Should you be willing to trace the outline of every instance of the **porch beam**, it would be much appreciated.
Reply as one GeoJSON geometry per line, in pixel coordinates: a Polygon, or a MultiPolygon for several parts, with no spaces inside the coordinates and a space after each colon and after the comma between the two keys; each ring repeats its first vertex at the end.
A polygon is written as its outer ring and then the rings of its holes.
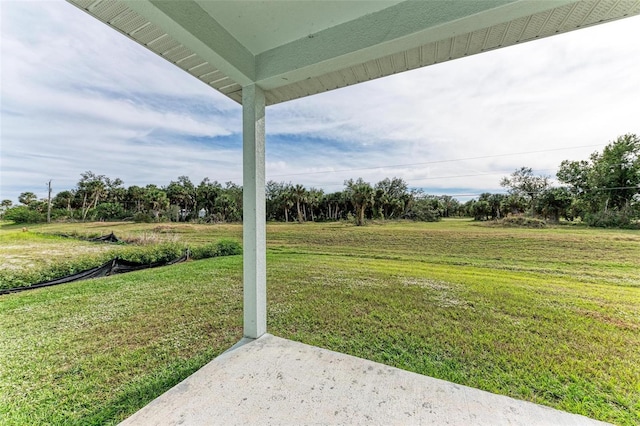
{"type": "Polygon", "coordinates": [[[256,339],[266,333],[266,227],[265,204],[265,98],[263,90],[255,84],[243,86],[242,93],[243,117],[243,278],[244,300],[244,337],[256,339]]]}

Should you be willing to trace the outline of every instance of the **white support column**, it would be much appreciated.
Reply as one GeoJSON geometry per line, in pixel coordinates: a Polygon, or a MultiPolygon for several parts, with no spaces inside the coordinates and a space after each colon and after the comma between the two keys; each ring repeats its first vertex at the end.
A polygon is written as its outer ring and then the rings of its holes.
{"type": "Polygon", "coordinates": [[[243,266],[244,298],[244,336],[250,338],[257,338],[266,333],[266,223],[265,200],[265,99],[263,90],[254,84],[243,87],[242,93],[243,107],[243,266]]]}

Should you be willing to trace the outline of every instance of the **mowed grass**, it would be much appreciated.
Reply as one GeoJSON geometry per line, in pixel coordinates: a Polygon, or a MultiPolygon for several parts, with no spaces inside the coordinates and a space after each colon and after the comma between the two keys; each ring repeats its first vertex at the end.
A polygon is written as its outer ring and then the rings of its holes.
{"type": "MultiPolygon", "coordinates": [[[[268,226],[268,308],[269,333],[388,364],[401,368],[619,424],[640,424],[640,232],[564,227],[540,230],[487,228],[468,221],[447,221],[433,224],[387,223],[358,228],[347,224],[274,224],[268,226]]],[[[242,334],[242,256],[206,260],[0,297],[0,424],[92,424],[117,423],[239,340],[242,334]]],[[[172,225],[162,232],[174,232],[186,241],[209,241],[221,238],[241,238],[241,226],[172,225]]],[[[86,224],[94,230],[136,233],[151,232],[156,225],[120,224],[86,224]]],[[[56,232],[76,225],[55,225],[36,228],[36,232],[56,232]]]]}
{"type": "Polygon", "coordinates": [[[241,271],[241,256],[233,256],[138,272],[4,296],[0,301],[0,423],[15,425],[50,424],[109,424],[118,422],[234,344],[242,336],[241,271]]]}

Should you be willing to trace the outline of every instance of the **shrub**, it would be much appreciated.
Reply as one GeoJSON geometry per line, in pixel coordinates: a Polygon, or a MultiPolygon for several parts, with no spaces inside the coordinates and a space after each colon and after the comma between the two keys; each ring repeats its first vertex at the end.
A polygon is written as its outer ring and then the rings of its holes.
{"type": "Polygon", "coordinates": [[[242,249],[241,245],[237,241],[231,240],[221,240],[216,243],[217,247],[217,256],[226,256],[242,254],[242,249]]]}
{"type": "Polygon", "coordinates": [[[17,224],[21,224],[40,223],[46,221],[46,216],[39,212],[31,209],[26,206],[17,206],[7,210],[4,215],[4,219],[12,221],[17,224]]]}
{"type": "Polygon", "coordinates": [[[116,203],[100,203],[97,207],[93,216],[97,219],[102,220],[114,220],[121,219],[126,216],[127,213],[121,205],[116,203]]]}
{"type": "MultiPolygon", "coordinates": [[[[54,264],[34,269],[0,269],[0,289],[29,286],[38,283],[60,278],[99,266],[116,257],[123,260],[145,264],[160,262],[164,263],[172,261],[181,257],[187,248],[184,244],[173,242],[166,242],[153,245],[146,245],[116,246],[111,250],[100,253],[89,253],[70,259],[58,261],[54,264]]],[[[233,240],[221,240],[215,243],[211,243],[196,247],[191,250],[191,257],[195,260],[213,257],[242,254],[241,244],[233,240]]]]}
{"type": "Polygon", "coordinates": [[[514,227],[537,228],[546,228],[546,222],[540,219],[522,216],[509,216],[511,217],[504,218],[498,221],[497,224],[506,227],[514,227]]]}
{"type": "Polygon", "coordinates": [[[4,289],[28,286],[41,282],[53,280],[77,273],[100,265],[104,263],[116,255],[112,252],[106,252],[104,253],[92,253],[70,259],[58,261],[53,264],[33,269],[19,268],[21,269],[0,269],[0,289],[4,289]]]}
{"type": "Polygon", "coordinates": [[[190,258],[196,260],[214,257],[217,256],[217,243],[208,243],[203,245],[190,248],[190,258]]]}
{"type": "Polygon", "coordinates": [[[183,244],[172,242],[168,242],[155,245],[143,246],[132,246],[128,247],[119,253],[118,257],[123,260],[147,264],[158,262],[168,262],[176,259],[182,256],[186,248],[183,244]]]}
{"type": "Polygon", "coordinates": [[[415,221],[432,222],[436,222],[441,219],[437,211],[433,207],[430,199],[418,199],[415,203],[410,210],[406,213],[404,217],[415,221]]]}
{"type": "Polygon", "coordinates": [[[151,223],[156,222],[155,218],[151,214],[140,212],[134,214],[133,219],[134,222],[143,223],[151,223]]]}
{"type": "Polygon", "coordinates": [[[222,256],[238,255],[242,253],[242,247],[237,241],[231,240],[221,240],[215,243],[210,243],[195,247],[191,249],[191,258],[195,260],[208,258],[222,256]]]}
{"type": "Polygon", "coordinates": [[[601,211],[594,213],[586,213],[584,216],[584,220],[589,226],[605,228],[625,228],[636,229],[640,228],[637,222],[634,221],[634,212],[632,208],[623,208],[621,209],[612,209],[605,211],[601,211]]]}

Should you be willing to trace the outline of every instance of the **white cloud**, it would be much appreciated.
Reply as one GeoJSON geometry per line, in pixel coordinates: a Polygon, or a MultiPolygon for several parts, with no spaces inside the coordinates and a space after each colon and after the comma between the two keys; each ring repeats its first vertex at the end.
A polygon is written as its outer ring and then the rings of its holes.
{"type": "MultiPolygon", "coordinates": [[[[530,154],[497,157],[366,172],[371,180],[390,175],[400,175],[415,186],[484,189],[498,188],[499,178],[524,165],[532,167],[542,174],[553,175],[561,160],[584,158],[621,134],[632,132],[640,134],[640,123],[637,119],[637,100],[640,93],[640,45],[632,41],[640,38],[639,17],[616,22],[417,70],[333,92],[276,106],[274,131],[365,144],[371,150],[353,159],[353,168],[486,156],[536,151],[530,154]],[[447,179],[433,179],[444,176],[453,176],[447,179]],[[559,148],[587,146],[575,149],[559,148]]],[[[310,164],[322,165],[323,155],[316,159],[309,147],[310,164]]],[[[301,157],[286,165],[300,172],[301,157]]]]}
{"type": "MultiPolygon", "coordinates": [[[[372,182],[394,175],[406,179],[410,185],[458,193],[499,190],[499,178],[521,166],[532,166],[537,172],[552,175],[562,159],[581,159],[623,133],[640,133],[637,111],[640,59],[640,18],[636,17],[429,67],[268,108],[267,117],[267,177],[324,188],[328,191],[341,190],[344,179],[361,176],[372,182]]],[[[85,169],[123,179],[127,185],[152,183],[163,185],[181,175],[189,175],[194,182],[204,178],[241,182],[240,107],[187,74],[65,2],[2,2],[2,135],[0,149],[0,198],[14,198],[25,189],[44,194],[44,182],[53,177],[57,190],[71,188],[85,169]]]]}
{"type": "Polygon", "coordinates": [[[239,133],[240,125],[240,107],[165,61],[64,2],[2,2],[2,93],[1,196],[15,199],[18,193],[28,189],[43,194],[43,182],[53,178],[56,191],[72,188],[84,170],[123,178],[127,185],[153,183],[163,185],[180,175],[189,175],[195,180],[203,178],[212,168],[210,159],[227,168],[229,174],[237,175],[236,167],[241,155],[237,149],[221,148],[215,144],[189,143],[193,136],[209,141],[239,133]]]}

